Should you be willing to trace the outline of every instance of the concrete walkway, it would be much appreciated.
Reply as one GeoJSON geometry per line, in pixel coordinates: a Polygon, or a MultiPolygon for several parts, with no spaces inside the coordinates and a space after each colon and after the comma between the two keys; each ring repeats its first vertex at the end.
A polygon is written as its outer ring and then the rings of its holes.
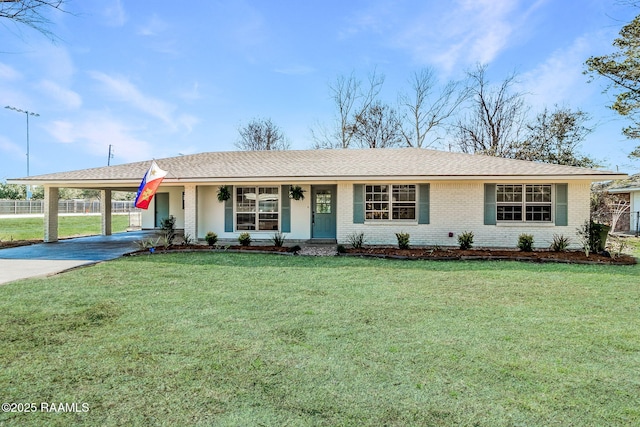
{"type": "Polygon", "coordinates": [[[25,278],[51,275],[81,266],[117,258],[138,248],[135,242],[154,236],[154,231],[137,231],[135,232],[118,233],[110,236],[93,236],[61,240],[54,243],[44,243],[5,249],[0,249],[0,284],[6,283],[25,278]]]}

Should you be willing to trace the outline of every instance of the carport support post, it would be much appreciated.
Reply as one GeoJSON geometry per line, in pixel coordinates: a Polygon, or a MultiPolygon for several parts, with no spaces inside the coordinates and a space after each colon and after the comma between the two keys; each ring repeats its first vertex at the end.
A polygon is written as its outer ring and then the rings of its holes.
{"type": "Polygon", "coordinates": [[[198,237],[197,232],[197,185],[184,185],[184,230],[185,236],[188,235],[196,241],[198,237]]]}
{"type": "Polygon", "coordinates": [[[44,242],[58,242],[58,209],[59,191],[58,187],[44,186],[44,242]]]}
{"type": "Polygon", "coordinates": [[[107,236],[112,234],[112,201],[111,197],[112,193],[111,190],[101,190],[101,204],[100,202],[101,210],[101,234],[107,236]]]}

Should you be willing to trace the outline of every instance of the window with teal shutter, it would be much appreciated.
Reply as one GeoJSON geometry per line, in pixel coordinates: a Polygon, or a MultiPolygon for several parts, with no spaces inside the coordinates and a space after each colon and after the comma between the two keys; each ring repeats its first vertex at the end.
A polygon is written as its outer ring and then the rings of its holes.
{"type": "Polygon", "coordinates": [[[555,226],[568,226],[568,184],[555,184],[555,226]]]}
{"type": "Polygon", "coordinates": [[[430,184],[419,184],[419,205],[418,224],[430,224],[430,184]]]}
{"type": "Polygon", "coordinates": [[[484,225],[496,225],[496,184],[484,184],[484,225]]]}
{"type": "Polygon", "coordinates": [[[291,213],[290,205],[292,200],[288,197],[289,193],[289,186],[285,185],[281,185],[281,232],[286,233],[290,233],[291,229],[290,223],[291,213]]]}
{"type": "Polygon", "coordinates": [[[225,226],[224,228],[225,232],[233,232],[233,214],[234,200],[233,193],[234,195],[233,186],[229,186],[229,189],[232,196],[224,202],[225,204],[224,214],[225,222],[225,226]]]}
{"type": "Polygon", "coordinates": [[[364,223],[365,214],[364,203],[364,184],[353,184],[353,224],[360,224],[364,223]]]}

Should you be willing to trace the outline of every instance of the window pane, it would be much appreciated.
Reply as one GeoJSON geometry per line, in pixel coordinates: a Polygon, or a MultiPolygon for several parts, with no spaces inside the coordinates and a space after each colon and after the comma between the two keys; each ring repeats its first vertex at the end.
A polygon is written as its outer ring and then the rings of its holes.
{"type": "Polygon", "coordinates": [[[540,221],[551,222],[551,205],[534,205],[526,207],[526,221],[540,221]]]}
{"type": "Polygon", "coordinates": [[[278,230],[278,213],[265,213],[267,214],[259,213],[259,230],[276,231],[278,230]]]}
{"type": "Polygon", "coordinates": [[[393,202],[399,201],[397,202],[410,201],[416,201],[415,190],[415,185],[393,185],[393,202]]]}
{"type": "Polygon", "coordinates": [[[237,220],[236,224],[237,230],[255,230],[255,213],[237,213],[237,220]]]}
{"type": "Polygon", "coordinates": [[[236,212],[255,212],[256,202],[256,191],[255,187],[238,187],[236,195],[236,212]]]}
{"type": "Polygon", "coordinates": [[[522,202],[522,185],[497,185],[497,202],[522,202]]]}
{"type": "Polygon", "coordinates": [[[331,214],[331,192],[327,190],[319,190],[316,194],[315,207],[316,213],[325,214],[331,214]]]}
{"type": "Polygon", "coordinates": [[[522,221],[522,205],[499,205],[497,208],[497,221],[522,221]]]}
{"type": "Polygon", "coordinates": [[[277,187],[264,187],[259,189],[259,212],[278,212],[278,202],[279,196],[277,187]]]}
{"type": "Polygon", "coordinates": [[[415,211],[416,212],[415,204],[409,203],[397,203],[393,205],[392,219],[405,220],[414,220],[416,217],[415,211]]]}
{"type": "Polygon", "coordinates": [[[526,185],[526,202],[547,203],[551,203],[551,185],[526,185]]]}

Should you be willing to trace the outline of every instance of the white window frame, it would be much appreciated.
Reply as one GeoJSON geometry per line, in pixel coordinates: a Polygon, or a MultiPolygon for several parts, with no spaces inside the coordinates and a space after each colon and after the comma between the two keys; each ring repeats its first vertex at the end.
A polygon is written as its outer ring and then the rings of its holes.
{"type": "MultiPolygon", "coordinates": [[[[506,224],[523,223],[552,224],[554,220],[553,184],[496,184],[496,222],[506,224]],[[548,207],[548,219],[527,219],[529,213],[527,212],[529,207],[533,208],[540,207],[548,207]],[[508,207],[519,208],[521,219],[500,219],[500,207],[508,207]],[[542,200],[534,200],[538,194],[543,199],[549,198],[548,201],[542,200]],[[534,193],[535,188],[539,186],[542,192],[534,193]],[[501,201],[500,192],[501,188],[505,190],[501,201]],[[519,195],[520,200],[504,200],[507,199],[517,199],[519,195]]],[[[531,212],[531,216],[540,215],[540,213],[531,212]]],[[[545,215],[547,213],[542,211],[541,215],[545,215]]]]}
{"type": "Polygon", "coordinates": [[[418,184],[389,184],[382,183],[378,184],[364,184],[364,208],[365,222],[378,222],[382,223],[393,222],[416,222],[418,219],[418,212],[419,208],[418,201],[418,184]],[[408,208],[412,207],[414,213],[413,218],[394,218],[394,209],[400,209],[403,207],[408,208]],[[402,195],[408,194],[400,191],[409,187],[413,188],[413,200],[400,200],[402,195]],[[387,208],[384,209],[385,204],[387,208]]]}
{"type": "Polygon", "coordinates": [[[272,232],[280,230],[280,199],[281,195],[279,186],[237,186],[234,190],[234,208],[235,230],[238,232],[272,232]],[[240,222],[238,219],[240,215],[253,215],[253,222],[240,222]],[[275,221],[276,228],[260,228],[263,224],[272,223],[275,221]],[[276,195],[275,200],[268,195],[276,195]],[[238,200],[241,194],[243,200],[238,200]]]}

